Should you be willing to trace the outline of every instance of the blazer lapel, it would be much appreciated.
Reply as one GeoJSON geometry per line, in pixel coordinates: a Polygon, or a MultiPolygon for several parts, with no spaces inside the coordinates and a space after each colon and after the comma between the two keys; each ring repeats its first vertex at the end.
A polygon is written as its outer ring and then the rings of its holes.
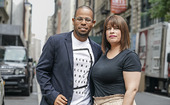
{"type": "Polygon", "coordinates": [[[95,49],[94,44],[91,40],[89,37],[89,39],[90,43],[94,57],[94,61],[95,59],[94,64],[96,62],[97,58],[96,50],[95,49]]]}
{"type": "Polygon", "coordinates": [[[71,36],[72,32],[69,32],[66,37],[65,40],[65,44],[67,51],[70,63],[71,69],[72,71],[73,69],[73,56],[72,43],[71,36]]]}

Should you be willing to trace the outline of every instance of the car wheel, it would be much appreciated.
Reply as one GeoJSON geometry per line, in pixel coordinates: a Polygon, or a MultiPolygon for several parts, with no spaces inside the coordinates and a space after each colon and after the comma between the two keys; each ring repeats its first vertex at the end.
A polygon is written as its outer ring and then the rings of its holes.
{"type": "Polygon", "coordinates": [[[30,91],[32,94],[33,90],[33,86],[30,87],[30,91]]]}
{"type": "Polygon", "coordinates": [[[3,100],[2,105],[5,105],[4,98],[3,96],[3,100]]]}
{"type": "Polygon", "coordinates": [[[168,81],[167,94],[170,98],[170,78],[168,81]]]}
{"type": "Polygon", "coordinates": [[[24,95],[26,96],[30,96],[30,85],[28,85],[27,89],[24,90],[24,95]]]}

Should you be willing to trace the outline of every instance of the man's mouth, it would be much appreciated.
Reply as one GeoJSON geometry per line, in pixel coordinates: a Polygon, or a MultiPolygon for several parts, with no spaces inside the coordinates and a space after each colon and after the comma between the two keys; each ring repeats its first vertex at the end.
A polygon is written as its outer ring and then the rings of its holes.
{"type": "Polygon", "coordinates": [[[80,27],[77,29],[80,29],[81,31],[85,31],[89,28],[84,27],[80,27]]]}

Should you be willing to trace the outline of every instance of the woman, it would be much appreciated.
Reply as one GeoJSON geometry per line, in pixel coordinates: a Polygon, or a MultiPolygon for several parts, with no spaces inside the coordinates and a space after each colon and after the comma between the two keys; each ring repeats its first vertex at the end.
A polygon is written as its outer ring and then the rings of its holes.
{"type": "Polygon", "coordinates": [[[141,64],[137,54],[135,52],[128,50],[128,49],[130,45],[130,38],[129,34],[128,27],[125,21],[122,17],[117,15],[112,15],[114,16],[110,16],[105,20],[103,33],[102,40],[102,48],[103,54],[94,66],[92,72],[91,76],[94,86],[95,91],[94,92],[94,105],[134,105],[136,104],[134,100],[137,90],[138,92],[138,87],[140,82],[141,72],[141,64]]]}

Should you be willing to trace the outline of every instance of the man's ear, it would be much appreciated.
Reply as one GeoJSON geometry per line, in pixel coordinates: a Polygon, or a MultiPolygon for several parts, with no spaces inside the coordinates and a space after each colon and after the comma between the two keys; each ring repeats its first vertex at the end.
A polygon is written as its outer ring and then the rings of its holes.
{"type": "Polygon", "coordinates": [[[94,26],[96,22],[97,21],[93,20],[93,28],[94,26]]]}
{"type": "Polygon", "coordinates": [[[72,23],[74,26],[74,23],[75,19],[73,17],[72,19],[72,23]]]}

